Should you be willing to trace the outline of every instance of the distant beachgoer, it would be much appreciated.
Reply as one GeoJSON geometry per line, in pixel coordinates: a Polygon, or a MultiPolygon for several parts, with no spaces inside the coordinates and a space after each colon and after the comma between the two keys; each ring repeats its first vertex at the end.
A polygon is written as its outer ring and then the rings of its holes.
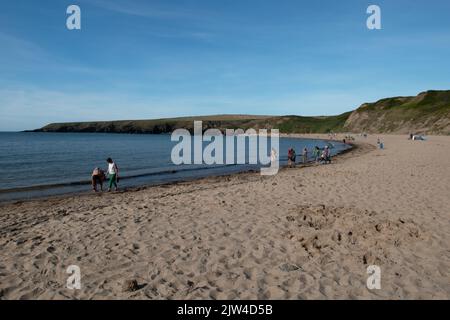
{"type": "Polygon", "coordinates": [[[302,155],[303,159],[303,163],[305,164],[307,163],[308,155],[308,149],[305,147],[303,150],[302,155]]]}
{"type": "Polygon", "coordinates": [[[92,187],[94,192],[97,192],[97,186],[99,183],[101,191],[103,191],[103,181],[106,179],[105,174],[103,170],[97,167],[93,170],[92,175],[92,187]]]}
{"type": "Polygon", "coordinates": [[[314,157],[316,162],[319,162],[320,158],[320,150],[318,146],[315,146],[313,153],[314,157]]]}
{"type": "Polygon", "coordinates": [[[412,134],[414,133],[410,133],[409,138],[409,140],[413,140],[414,135],[412,134]]]}
{"type": "Polygon", "coordinates": [[[331,160],[329,148],[330,147],[326,146],[325,147],[322,153],[321,158],[321,162],[326,163],[331,163],[331,160]]]}
{"type": "Polygon", "coordinates": [[[295,167],[296,155],[295,150],[292,148],[291,147],[288,151],[288,166],[291,167],[294,165],[295,167]]]}
{"type": "Polygon", "coordinates": [[[271,150],[271,162],[275,162],[277,158],[277,153],[275,149],[273,147],[271,150]]]}
{"type": "Polygon", "coordinates": [[[380,149],[384,149],[384,143],[381,141],[380,140],[379,147],[380,149]]]}
{"type": "Polygon", "coordinates": [[[119,175],[118,177],[119,171],[119,170],[117,166],[110,157],[106,160],[108,164],[109,188],[108,189],[108,192],[110,192],[113,184],[116,192],[118,190],[118,186],[117,184],[119,180],[119,175]]]}

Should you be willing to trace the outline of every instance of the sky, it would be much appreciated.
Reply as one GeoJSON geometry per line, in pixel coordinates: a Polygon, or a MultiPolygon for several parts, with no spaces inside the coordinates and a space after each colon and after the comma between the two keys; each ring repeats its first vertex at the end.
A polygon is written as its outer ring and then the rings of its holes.
{"type": "Polygon", "coordinates": [[[431,89],[450,89],[450,0],[348,0],[344,1],[326,0],[303,1],[299,0],[80,0],[30,0],[12,1],[0,0],[0,131],[12,131],[38,128],[52,122],[159,118],[181,116],[219,114],[298,115],[334,115],[355,109],[363,103],[393,96],[407,96],[431,89]],[[72,3],[81,8],[81,30],[68,30],[66,26],[67,8],[72,3]],[[368,6],[373,4],[381,8],[382,30],[369,30],[366,25],[368,6]]]}

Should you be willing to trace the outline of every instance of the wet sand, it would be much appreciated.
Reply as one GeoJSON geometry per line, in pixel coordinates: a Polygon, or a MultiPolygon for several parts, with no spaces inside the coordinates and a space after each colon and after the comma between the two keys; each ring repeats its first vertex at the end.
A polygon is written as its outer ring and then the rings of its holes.
{"type": "Polygon", "coordinates": [[[283,170],[274,177],[263,177],[254,172],[155,187],[141,188],[132,191],[97,195],[80,195],[0,205],[0,298],[5,299],[328,299],[427,299],[450,298],[450,141],[450,137],[429,137],[429,141],[410,141],[404,136],[371,136],[367,139],[357,137],[355,150],[340,156],[330,165],[319,165],[283,170]],[[77,264],[81,270],[81,290],[66,289],[66,267],[77,264]],[[381,290],[368,290],[366,268],[373,263],[381,268],[381,290]],[[134,278],[139,285],[133,290],[125,290],[124,283],[134,278]],[[375,149],[377,137],[384,141],[386,150],[375,149]]]}

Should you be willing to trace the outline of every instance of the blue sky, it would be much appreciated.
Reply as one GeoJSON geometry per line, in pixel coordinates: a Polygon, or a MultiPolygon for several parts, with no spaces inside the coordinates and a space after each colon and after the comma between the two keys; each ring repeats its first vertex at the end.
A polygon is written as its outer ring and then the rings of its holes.
{"type": "Polygon", "coordinates": [[[154,1],[128,0],[24,0],[0,2],[0,131],[31,129],[53,122],[126,119],[139,119],[214,114],[331,115],[351,110],[363,103],[390,96],[413,95],[428,89],[450,89],[450,0],[329,1],[271,0],[176,0],[154,1]],[[371,4],[380,5],[382,12],[382,30],[368,30],[366,26],[366,9],[371,4]],[[81,7],[81,30],[69,31],[66,27],[66,9],[72,3],[81,7]]]}

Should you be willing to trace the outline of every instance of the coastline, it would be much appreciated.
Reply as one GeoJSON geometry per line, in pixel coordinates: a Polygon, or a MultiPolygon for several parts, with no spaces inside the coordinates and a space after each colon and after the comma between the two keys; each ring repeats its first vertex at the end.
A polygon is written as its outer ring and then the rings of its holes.
{"type": "Polygon", "coordinates": [[[426,142],[408,142],[405,136],[379,136],[386,144],[386,150],[375,149],[377,136],[356,139],[357,148],[340,156],[330,165],[283,169],[276,176],[262,177],[256,173],[245,173],[166,185],[138,188],[129,192],[35,200],[0,206],[0,247],[2,251],[0,290],[2,299],[199,299],[414,299],[430,299],[449,298],[450,240],[449,215],[450,201],[445,186],[450,174],[446,162],[450,148],[450,137],[432,137],[426,142]],[[79,264],[82,274],[82,291],[65,289],[67,265],[79,264]],[[382,271],[381,290],[367,290],[367,265],[378,264],[382,271]],[[132,292],[122,291],[123,282],[135,278],[140,288],[132,292]]]}
{"type": "MultiPolygon", "coordinates": [[[[5,204],[9,204],[19,202],[42,200],[49,200],[55,198],[80,196],[83,195],[93,195],[90,186],[91,183],[89,179],[85,181],[77,181],[68,183],[56,184],[38,185],[0,190],[0,195],[5,194],[23,192],[29,192],[53,189],[58,188],[66,188],[72,186],[86,186],[86,190],[82,191],[69,191],[58,194],[50,195],[37,195],[33,197],[14,199],[0,199],[0,207],[5,204]]],[[[254,169],[243,169],[242,171],[231,173],[214,173],[205,177],[200,175],[199,177],[180,178],[176,180],[168,180],[167,182],[145,183],[140,185],[123,187],[119,192],[132,192],[137,190],[165,185],[169,185],[186,182],[193,182],[214,177],[229,177],[237,174],[252,173],[257,171],[254,169]]],[[[280,134],[280,138],[313,139],[313,138],[307,138],[303,135],[297,134],[280,134]]],[[[347,149],[339,151],[333,158],[350,151],[355,147],[350,143],[346,143],[347,149]]],[[[342,144],[344,142],[337,140],[326,139],[323,134],[319,138],[314,138],[314,139],[329,143],[336,142],[342,144]]],[[[178,170],[170,170],[166,171],[149,174],[150,175],[159,175],[178,172],[178,170]]],[[[306,165],[299,163],[296,165],[299,167],[308,167],[313,161],[311,158],[306,165]]],[[[131,178],[135,178],[135,176],[127,176],[125,177],[121,177],[121,180],[127,180],[131,178]]],[[[287,166],[280,166],[280,170],[287,166]]],[[[104,193],[100,191],[97,195],[104,193]]],[[[192,170],[199,170],[197,169],[189,169],[192,170]]]]}

